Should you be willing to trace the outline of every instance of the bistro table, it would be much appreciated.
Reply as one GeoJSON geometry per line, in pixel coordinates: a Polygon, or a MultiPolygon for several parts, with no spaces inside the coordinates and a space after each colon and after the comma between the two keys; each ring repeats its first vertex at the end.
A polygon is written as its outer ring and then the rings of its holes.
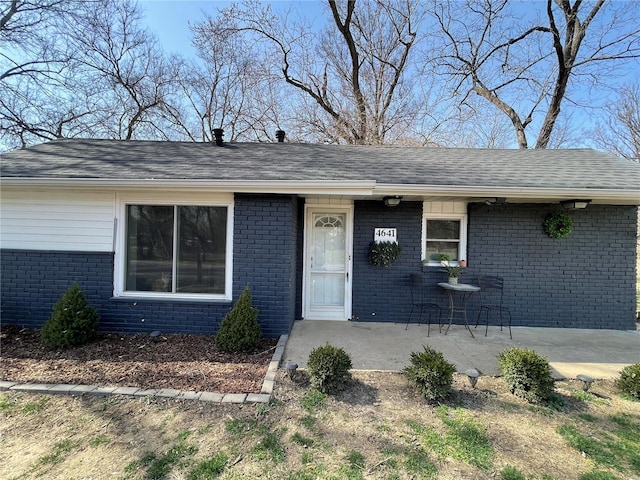
{"type": "Polygon", "coordinates": [[[461,313],[463,316],[465,326],[473,338],[475,338],[468,324],[466,311],[468,301],[473,293],[480,291],[480,287],[469,284],[451,284],[447,282],[442,282],[437,285],[446,290],[449,297],[449,322],[447,328],[444,333],[446,335],[452,323],[455,313],[461,313]]]}

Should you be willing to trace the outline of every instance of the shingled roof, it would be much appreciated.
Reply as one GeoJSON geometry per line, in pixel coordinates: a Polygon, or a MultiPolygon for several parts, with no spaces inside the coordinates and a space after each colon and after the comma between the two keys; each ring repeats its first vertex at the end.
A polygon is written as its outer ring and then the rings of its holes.
{"type": "Polygon", "coordinates": [[[110,186],[139,184],[143,186],[228,186],[235,191],[260,191],[260,185],[269,186],[263,191],[273,191],[278,184],[283,192],[300,193],[306,185],[371,189],[373,194],[397,193],[402,194],[501,195],[584,195],[597,198],[617,199],[623,203],[640,203],[640,164],[590,149],[550,150],[515,150],[436,148],[393,146],[351,146],[289,143],[232,143],[221,146],[207,143],[63,139],[3,154],[0,160],[2,182],[6,184],[57,185],[81,184],[110,186]]]}

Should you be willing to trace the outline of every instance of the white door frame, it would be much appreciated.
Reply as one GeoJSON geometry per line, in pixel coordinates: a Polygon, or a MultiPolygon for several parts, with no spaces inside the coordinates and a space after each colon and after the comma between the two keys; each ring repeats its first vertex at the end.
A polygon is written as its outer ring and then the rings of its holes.
{"type": "Polygon", "coordinates": [[[303,271],[302,294],[302,318],[308,320],[341,320],[345,321],[350,319],[352,315],[352,271],[353,263],[352,259],[353,255],[353,204],[338,205],[306,204],[305,209],[303,253],[303,271]],[[345,258],[344,309],[341,315],[334,318],[315,318],[309,315],[310,311],[310,286],[309,284],[311,276],[310,267],[310,242],[312,237],[313,221],[313,215],[320,213],[332,214],[334,213],[345,214],[345,258]]]}

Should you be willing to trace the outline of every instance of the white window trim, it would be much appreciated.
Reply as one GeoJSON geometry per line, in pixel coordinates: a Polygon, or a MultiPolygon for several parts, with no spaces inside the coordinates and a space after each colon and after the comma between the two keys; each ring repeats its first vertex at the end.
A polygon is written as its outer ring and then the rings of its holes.
{"type": "MultiPolygon", "coordinates": [[[[423,210],[422,225],[421,260],[427,257],[426,248],[427,235],[426,228],[427,220],[460,220],[460,239],[459,243],[460,259],[463,260],[467,260],[467,241],[468,215],[460,213],[428,213],[423,210]]],[[[440,262],[430,260],[425,266],[441,266],[440,262]]],[[[453,266],[457,266],[459,262],[457,261],[452,261],[449,263],[453,266]]]]}
{"type": "Polygon", "coordinates": [[[196,301],[232,301],[233,269],[233,231],[234,207],[233,194],[201,195],[188,195],[168,192],[159,194],[116,195],[116,219],[114,223],[115,227],[114,276],[114,289],[113,296],[119,298],[168,300],[183,301],[187,300],[196,301]],[[165,292],[134,292],[125,290],[126,260],[126,205],[199,206],[226,207],[227,211],[225,266],[225,290],[223,294],[177,293],[165,292]]]}

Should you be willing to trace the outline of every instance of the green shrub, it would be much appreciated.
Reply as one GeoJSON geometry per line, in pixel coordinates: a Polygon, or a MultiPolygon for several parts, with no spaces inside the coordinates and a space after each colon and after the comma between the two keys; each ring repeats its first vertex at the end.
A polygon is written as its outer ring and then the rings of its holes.
{"type": "Polygon", "coordinates": [[[533,350],[514,347],[506,350],[498,356],[500,371],[507,385],[510,389],[512,394],[524,398],[531,403],[537,403],[546,401],[552,398],[554,391],[554,381],[551,375],[551,369],[547,360],[539,355],[533,350]]]}
{"type": "Polygon", "coordinates": [[[44,325],[41,331],[41,341],[48,349],[63,349],[88,343],[96,337],[99,319],[99,313],[88,304],[83,293],[78,284],[74,283],[60,298],[53,308],[51,316],[44,325]]]}
{"type": "Polygon", "coordinates": [[[250,289],[247,284],[231,311],[226,314],[221,323],[220,328],[215,338],[215,344],[217,348],[223,351],[230,352],[250,351],[258,347],[261,336],[261,331],[260,326],[257,320],[258,314],[258,310],[252,306],[250,289]]]}
{"type": "Polygon", "coordinates": [[[315,348],[310,353],[307,364],[311,385],[323,393],[334,393],[342,388],[346,380],[350,377],[349,370],[352,366],[351,359],[344,349],[327,344],[324,346],[315,348]]]}
{"type": "Polygon", "coordinates": [[[510,465],[505,466],[500,472],[500,478],[503,480],[526,480],[525,476],[517,469],[510,465]]]}
{"type": "Polygon", "coordinates": [[[640,400],[640,362],[635,364],[626,366],[620,371],[620,376],[616,381],[616,386],[623,392],[639,400],[640,400]]]}
{"type": "Polygon", "coordinates": [[[456,370],[455,366],[444,359],[443,354],[427,346],[424,346],[424,352],[412,352],[410,356],[412,365],[404,369],[404,374],[417,388],[420,393],[430,402],[436,402],[444,399],[450,394],[453,380],[453,375],[456,370]]]}

